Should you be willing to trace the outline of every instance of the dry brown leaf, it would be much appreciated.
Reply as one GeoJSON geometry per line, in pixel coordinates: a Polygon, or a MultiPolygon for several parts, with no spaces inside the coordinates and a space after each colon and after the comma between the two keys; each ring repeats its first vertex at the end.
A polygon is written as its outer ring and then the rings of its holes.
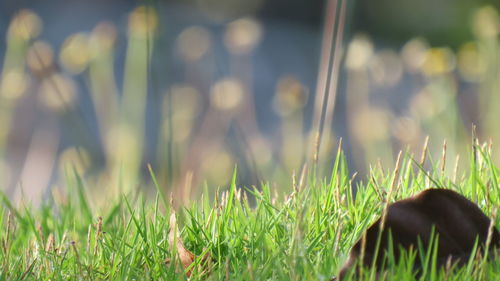
{"type": "MultiPolygon", "coordinates": [[[[176,214],[172,211],[170,218],[170,228],[168,240],[170,246],[177,255],[181,263],[184,270],[190,267],[195,260],[196,256],[190,251],[186,249],[181,238],[177,223],[176,214]]],[[[208,252],[203,256],[201,265],[206,266],[209,260],[209,256],[208,252]]],[[[185,274],[189,277],[191,275],[193,268],[192,268],[185,274]]],[[[170,261],[168,258],[166,261],[167,265],[170,261]]]]}
{"type": "MultiPolygon", "coordinates": [[[[170,228],[168,240],[170,246],[177,255],[184,269],[188,268],[194,261],[195,257],[193,253],[186,249],[184,245],[178,229],[176,215],[173,211],[170,217],[170,228]]],[[[186,273],[189,277],[191,273],[191,270],[186,273]]],[[[169,262],[169,260],[166,261],[169,262]]]]}

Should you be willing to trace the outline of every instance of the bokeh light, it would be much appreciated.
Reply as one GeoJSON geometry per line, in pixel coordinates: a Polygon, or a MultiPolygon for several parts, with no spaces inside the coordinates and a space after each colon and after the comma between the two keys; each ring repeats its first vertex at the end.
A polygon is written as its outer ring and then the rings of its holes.
{"type": "Polygon", "coordinates": [[[258,44],[261,39],[262,35],[262,28],[260,24],[255,20],[250,18],[243,18],[232,22],[228,24],[226,31],[224,35],[224,41],[225,45],[231,53],[240,55],[248,53],[258,44]]]}
{"type": "Polygon", "coordinates": [[[285,76],[278,81],[277,89],[276,94],[273,101],[273,108],[279,115],[284,116],[288,116],[293,114],[300,110],[304,107],[307,102],[308,92],[306,88],[293,76],[285,76]]]}
{"type": "Polygon", "coordinates": [[[35,41],[29,49],[26,57],[29,68],[35,73],[42,76],[51,72],[53,68],[53,58],[54,56],[52,47],[48,43],[41,41],[35,41]]]}
{"type": "Polygon", "coordinates": [[[62,151],[58,159],[59,163],[59,170],[61,174],[69,176],[75,172],[79,175],[85,175],[91,165],[91,161],[89,153],[85,149],[81,147],[70,147],[62,151]]]}
{"type": "Polygon", "coordinates": [[[128,30],[130,35],[144,38],[152,34],[155,30],[158,24],[158,18],[156,12],[152,7],[146,6],[140,6],[130,13],[129,18],[128,24],[129,29],[128,30]]]}
{"type": "Polygon", "coordinates": [[[68,71],[74,74],[78,74],[84,71],[86,68],[90,58],[89,41],[88,35],[84,33],[79,33],[69,36],[64,42],[60,54],[60,61],[62,66],[68,71]]]}
{"type": "Polygon", "coordinates": [[[215,108],[219,110],[225,111],[229,111],[234,110],[241,105],[242,99],[243,101],[244,90],[241,82],[234,78],[225,78],[216,82],[212,87],[210,94],[210,99],[211,105],[215,108]]]}
{"type": "Polygon", "coordinates": [[[403,74],[403,68],[401,60],[399,56],[395,51],[389,50],[384,50],[375,54],[375,56],[371,59],[369,67],[371,71],[371,76],[374,82],[379,85],[393,86],[397,84],[400,80],[403,74]]]}
{"type": "Polygon", "coordinates": [[[114,24],[109,22],[101,22],[94,28],[91,34],[89,41],[91,49],[93,58],[97,56],[103,51],[111,51],[114,45],[117,38],[117,32],[116,28],[114,24]]]}
{"type": "Polygon", "coordinates": [[[374,48],[372,43],[369,38],[365,35],[357,34],[349,44],[348,47],[346,59],[346,68],[353,70],[360,70],[367,67],[368,63],[372,56],[374,52],[373,48],[374,48]]]}
{"type": "Polygon", "coordinates": [[[26,9],[21,9],[12,20],[9,27],[8,31],[8,35],[9,39],[14,39],[29,40],[38,36],[42,29],[42,22],[40,18],[33,11],[26,9]]]}
{"type": "Polygon", "coordinates": [[[392,135],[402,143],[407,144],[415,144],[418,139],[421,135],[420,125],[416,119],[407,116],[403,116],[396,119],[392,127],[392,135]]]}
{"type": "Polygon", "coordinates": [[[451,49],[444,47],[442,48],[432,48],[427,51],[425,57],[422,67],[422,71],[425,75],[429,76],[433,76],[448,73],[454,70],[456,65],[456,61],[455,56],[451,49]]]}
{"type": "Polygon", "coordinates": [[[410,102],[410,109],[413,114],[419,118],[424,120],[431,119],[444,110],[444,105],[436,101],[433,97],[429,88],[424,88],[413,97],[410,102]]]}
{"type": "Polygon", "coordinates": [[[70,78],[60,74],[53,74],[43,79],[40,89],[39,97],[40,102],[48,108],[55,111],[63,111],[67,109],[73,105],[77,96],[77,89],[74,83],[70,78]]]}
{"type": "Polygon", "coordinates": [[[401,53],[402,59],[406,67],[409,72],[418,72],[422,67],[426,59],[426,55],[429,48],[429,46],[425,39],[421,38],[414,38],[407,42],[403,47],[401,53]]]}
{"type": "Polygon", "coordinates": [[[195,88],[189,85],[183,84],[176,85],[173,85],[169,91],[165,96],[163,102],[163,111],[165,116],[165,121],[163,124],[163,133],[166,140],[171,139],[178,143],[187,141],[192,131],[194,121],[199,115],[202,108],[199,91],[195,88]],[[168,118],[171,118],[174,132],[171,136],[171,130],[169,130],[170,122],[167,122],[168,118]]]}
{"type": "Polygon", "coordinates": [[[359,142],[371,142],[380,141],[386,139],[389,134],[390,126],[389,122],[391,118],[390,114],[385,110],[378,108],[373,107],[371,108],[363,108],[354,116],[352,125],[353,135],[359,142]]]}
{"type": "Polygon", "coordinates": [[[196,118],[200,113],[202,106],[200,99],[200,94],[198,90],[191,85],[183,84],[179,84],[171,86],[169,93],[171,96],[170,100],[166,95],[164,101],[163,109],[165,113],[169,114],[169,110],[173,110],[172,115],[175,121],[183,120],[187,120],[196,118]],[[171,102],[171,104],[167,103],[171,102]]]}
{"type": "Polygon", "coordinates": [[[30,78],[23,72],[19,70],[15,69],[11,70],[4,74],[0,82],[0,95],[8,99],[16,99],[20,97],[24,93],[28,86],[30,82],[30,78]]]}
{"type": "Polygon", "coordinates": [[[202,165],[201,171],[207,175],[207,180],[211,182],[216,186],[224,186],[228,184],[231,178],[231,173],[234,167],[234,161],[230,153],[223,149],[212,149],[207,150],[207,154],[204,158],[202,165]]]}
{"type": "Polygon", "coordinates": [[[463,78],[467,81],[474,82],[478,82],[482,80],[486,71],[486,64],[485,59],[480,53],[479,47],[476,43],[472,42],[468,42],[461,47],[458,53],[458,68],[463,78]]]}
{"type": "Polygon", "coordinates": [[[474,15],[473,26],[473,30],[476,35],[481,38],[494,38],[499,35],[500,29],[500,18],[498,12],[491,6],[486,6],[479,9],[474,15]]]}
{"type": "Polygon", "coordinates": [[[199,26],[191,26],[182,31],[177,40],[177,47],[180,54],[185,60],[190,61],[196,61],[202,58],[210,50],[211,44],[211,37],[209,32],[206,28],[199,26]]]}

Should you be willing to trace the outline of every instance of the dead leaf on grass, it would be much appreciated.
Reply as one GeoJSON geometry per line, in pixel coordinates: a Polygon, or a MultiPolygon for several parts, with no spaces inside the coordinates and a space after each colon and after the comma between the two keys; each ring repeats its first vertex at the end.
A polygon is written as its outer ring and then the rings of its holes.
{"type": "MultiPolygon", "coordinates": [[[[185,248],[178,228],[176,214],[172,211],[170,218],[170,228],[168,240],[169,244],[171,248],[177,256],[181,263],[184,270],[190,268],[186,273],[187,277],[191,276],[192,270],[193,272],[193,267],[189,267],[196,261],[196,256],[192,252],[185,248]]],[[[200,266],[207,267],[210,260],[209,252],[207,250],[200,263],[200,266]]],[[[209,270],[205,269],[201,269],[202,274],[204,274],[209,270]]],[[[165,262],[168,264],[172,261],[168,258],[165,262]]]]}

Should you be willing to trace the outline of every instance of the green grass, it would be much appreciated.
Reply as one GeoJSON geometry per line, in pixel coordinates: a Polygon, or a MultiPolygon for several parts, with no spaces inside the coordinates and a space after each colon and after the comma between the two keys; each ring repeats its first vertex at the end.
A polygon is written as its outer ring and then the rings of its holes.
{"type": "MultiPolygon", "coordinates": [[[[392,201],[412,195],[425,188],[436,186],[449,187],[475,201],[490,216],[500,204],[499,170],[491,164],[489,154],[479,146],[468,173],[454,181],[441,173],[439,163],[435,164],[429,158],[427,163],[436,168],[421,169],[411,156],[403,156],[399,166],[390,169],[372,168],[369,180],[358,184],[356,197],[351,191],[352,181],[348,174],[345,161],[341,154],[336,158],[330,178],[317,179],[312,168],[303,178],[295,177],[287,194],[275,194],[275,188],[265,184],[260,191],[247,188],[248,196],[236,184],[236,171],[230,188],[221,188],[216,195],[204,193],[201,199],[176,209],[180,234],[185,246],[197,256],[194,263],[188,270],[193,269],[191,280],[330,280],[345,260],[350,249],[363,232],[381,213],[387,200],[392,201]],[[205,253],[209,261],[200,266],[205,253]],[[251,194],[256,198],[248,201],[251,194]]],[[[15,208],[3,195],[0,219],[1,250],[0,254],[1,280],[182,280],[187,278],[176,260],[176,254],[169,245],[169,218],[173,211],[171,204],[178,204],[175,197],[170,200],[160,193],[150,198],[140,193],[130,194],[109,200],[105,206],[95,207],[82,179],[76,176],[69,176],[67,182],[68,192],[67,196],[51,196],[41,207],[33,208],[27,204],[15,208]]],[[[390,280],[500,280],[500,257],[485,262],[478,259],[472,260],[468,266],[445,273],[432,267],[433,254],[422,251],[411,254],[400,262],[388,259],[390,280]],[[417,279],[410,269],[413,259],[429,260],[431,265],[424,265],[423,274],[417,279]]],[[[375,275],[367,269],[366,280],[375,280],[375,275]]],[[[500,216],[496,216],[496,228],[500,226],[500,216]]],[[[153,184],[157,180],[152,172],[153,184]]]]}

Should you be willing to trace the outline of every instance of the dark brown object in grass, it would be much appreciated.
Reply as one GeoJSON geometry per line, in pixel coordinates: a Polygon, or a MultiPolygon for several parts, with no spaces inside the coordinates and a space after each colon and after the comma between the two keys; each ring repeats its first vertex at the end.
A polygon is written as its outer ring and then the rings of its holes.
{"type": "MultiPolygon", "coordinates": [[[[434,231],[438,236],[438,246],[437,250],[438,266],[444,266],[449,260],[454,263],[463,264],[468,260],[473,251],[477,239],[479,248],[483,249],[486,245],[490,226],[492,227],[490,249],[496,248],[500,250],[500,232],[492,225],[492,221],[482,212],[478,206],[463,196],[451,190],[445,189],[427,189],[414,196],[404,200],[398,201],[388,206],[384,228],[381,234],[379,250],[375,255],[378,234],[380,229],[381,219],[379,219],[366,230],[364,258],[361,262],[365,267],[370,267],[376,257],[375,265],[378,272],[382,269],[385,252],[388,248],[389,230],[393,241],[394,257],[397,262],[401,255],[400,248],[408,251],[411,247],[417,250],[419,238],[424,249],[428,250],[434,226],[434,231]]],[[[351,268],[355,265],[357,260],[361,257],[363,237],[354,246],[346,263],[339,272],[339,280],[343,280],[351,268]]],[[[418,255],[415,261],[415,269],[421,267],[418,255]]]]}

